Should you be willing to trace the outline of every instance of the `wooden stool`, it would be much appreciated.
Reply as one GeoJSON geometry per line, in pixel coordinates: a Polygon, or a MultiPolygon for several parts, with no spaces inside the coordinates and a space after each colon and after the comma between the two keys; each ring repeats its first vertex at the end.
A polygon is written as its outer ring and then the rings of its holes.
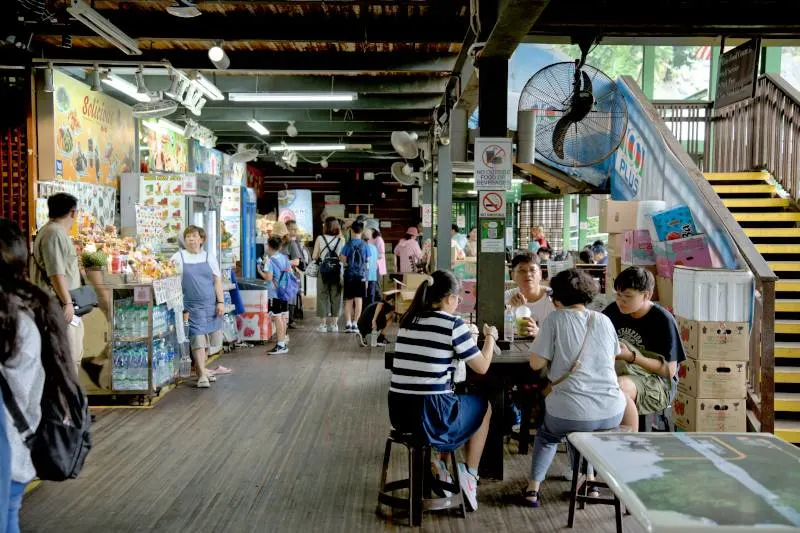
{"type": "Polygon", "coordinates": [[[381,514],[381,504],[394,508],[407,509],[409,513],[409,525],[413,527],[421,525],[423,512],[433,510],[460,509],[462,518],[467,516],[460,485],[458,469],[454,452],[448,452],[453,471],[453,483],[446,483],[436,479],[430,480],[431,445],[421,437],[392,429],[386,442],[384,458],[378,494],[377,514],[381,514]],[[399,444],[407,449],[409,474],[407,478],[387,482],[391,451],[393,444],[399,444]],[[433,487],[452,493],[450,497],[430,497],[430,492],[433,487]],[[404,489],[408,489],[408,497],[397,496],[392,493],[404,489]]]}
{"type": "MultiPolygon", "coordinates": [[[[607,483],[600,481],[589,481],[588,476],[580,481],[582,468],[588,472],[594,468],[581,456],[579,451],[575,448],[571,446],[573,454],[573,472],[571,489],[570,494],[570,503],[567,527],[572,528],[574,524],[575,509],[577,504],[580,509],[584,509],[586,504],[591,504],[612,505],[615,507],[616,529],[616,533],[622,533],[622,509],[621,502],[615,494],[612,498],[593,497],[588,495],[589,486],[601,488],[608,488],[607,483]]],[[[597,430],[598,432],[602,431],[615,432],[630,432],[632,428],[624,426],[620,426],[616,428],[605,430],[597,430]]]]}

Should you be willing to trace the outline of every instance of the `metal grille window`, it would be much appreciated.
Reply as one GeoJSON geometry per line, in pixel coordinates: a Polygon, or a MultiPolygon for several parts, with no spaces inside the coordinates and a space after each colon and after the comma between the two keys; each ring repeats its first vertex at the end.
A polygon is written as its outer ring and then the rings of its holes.
{"type": "Polygon", "coordinates": [[[563,236],[564,219],[563,214],[563,199],[558,198],[554,199],[524,200],[520,204],[518,216],[518,247],[526,250],[530,242],[530,229],[534,226],[542,226],[545,236],[554,250],[560,250],[564,249],[563,236]]]}

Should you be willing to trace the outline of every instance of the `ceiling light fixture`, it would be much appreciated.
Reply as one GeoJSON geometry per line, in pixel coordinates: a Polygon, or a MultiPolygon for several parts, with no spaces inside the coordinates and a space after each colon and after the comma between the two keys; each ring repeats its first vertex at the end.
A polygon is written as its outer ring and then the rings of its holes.
{"type": "Polygon", "coordinates": [[[230,60],[219,42],[209,49],[208,54],[209,59],[215,67],[220,70],[226,70],[230,65],[230,60]]]}
{"type": "Polygon", "coordinates": [[[140,102],[150,102],[151,98],[148,94],[139,92],[137,86],[110,72],[104,76],[100,76],[102,82],[130,97],[140,102]]]}
{"type": "Polygon", "coordinates": [[[289,121],[289,124],[286,129],[286,132],[289,137],[294,137],[298,136],[299,133],[294,121],[289,121]]]}
{"type": "Polygon", "coordinates": [[[44,71],[43,80],[43,91],[51,94],[54,90],[54,79],[53,81],[54,72],[52,63],[49,63],[47,67],[44,71]]]}
{"type": "Polygon", "coordinates": [[[159,119],[157,120],[146,120],[141,122],[143,126],[158,132],[162,132],[166,130],[172,131],[181,135],[184,135],[185,129],[186,128],[182,127],[175,123],[165,119],[159,119]]]}
{"type": "Polygon", "coordinates": [[[247,125],[256,132],[260,135],[268,135],[270,134],[269,130],[265,127],[258,121],[255,119],[251,119],[247,121],[247,125]]]}
{"type": "Polygon", "coordinates": [[[195,71],[188,76],[196,83],[198,87],[209,99],[217,101],[225,100],[225,96],[214,83],[204,76],[199,72],[195,71]]]}
{"type": "Polygon", "coordinates": [[[269,149],[272,151],[288,151],[303,152],[326,151],[332,152],[335,151],[346,151],[371,150],[372,148],[371,144],[297,144],[291,145],[283,144],[280,146],[274,146],[269,149]]]}
{"type": "Polygon", "coordinates": [[[357,100],[357,93],[243,93],[235,92],[228,95],[229,100],[235,102],[344,102],[357,100]]]}
{"type": "Polygon", "coordinates": [[[328,163],[327,158],[322,158],[320,162],[320,166],[323,168],[328,168],[329,164],[328,163]]]}
{"type": "Polygon", "coordinates": [[[96,92],[103,92],[99,67],[95,66],[91,74],[92,81],[91,84],[91,91],[96,92]]]}
{"type": "Polygon", "coordinates": [[[134,75],[134,77],[137,89],[137,93],[142,94],[148,94],[149,92],[145,84],[143,72],[143,68],[139,66],[139,68],[134,75]]]}
{"type": "Polygon", "coordinates": [[[72,0],[72,5],[66,9],[68,13],[102,37],[108,42],[121,50],[128,55],[141,55],[142,53],[136,40],[131,38],[120,29],[103,16],[81,0],[72,0]]]}

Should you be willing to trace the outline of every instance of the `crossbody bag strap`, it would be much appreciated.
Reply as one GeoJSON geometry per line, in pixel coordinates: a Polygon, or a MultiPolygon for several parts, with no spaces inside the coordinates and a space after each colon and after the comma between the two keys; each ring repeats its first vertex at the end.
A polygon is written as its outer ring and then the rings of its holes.
{"type": "Polygon", "coordinates": [[[584,352],[586,348],[589,335],[595,320],[596,312],[592,311],[589,311],[590,314],[587,322],[587,326],[583,342],[577,357],[567,372],[558,379],[550,383],[552,387],[565,381],[579,368],[584,352]]]}
{"type": "Polygon", "coordinates": [[[17,430],[22,437],[27,446],[29,441],[32,436],[32,432],[29,424],[20,409],[15,399],[8,383],[2,372],[0,372],[0,390],[2,390],[3,401],[11,416],[17,430]]]}

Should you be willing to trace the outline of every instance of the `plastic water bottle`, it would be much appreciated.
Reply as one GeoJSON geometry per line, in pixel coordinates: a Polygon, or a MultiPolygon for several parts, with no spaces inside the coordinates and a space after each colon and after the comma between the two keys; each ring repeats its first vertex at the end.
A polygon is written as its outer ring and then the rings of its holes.
{"type": "Polygon", "coordinates": [[[516,317],[510,305],[507,305],[504,315],[504,340],[507,342],[514,342],[514,337],[516,322],[516,317]]]}

